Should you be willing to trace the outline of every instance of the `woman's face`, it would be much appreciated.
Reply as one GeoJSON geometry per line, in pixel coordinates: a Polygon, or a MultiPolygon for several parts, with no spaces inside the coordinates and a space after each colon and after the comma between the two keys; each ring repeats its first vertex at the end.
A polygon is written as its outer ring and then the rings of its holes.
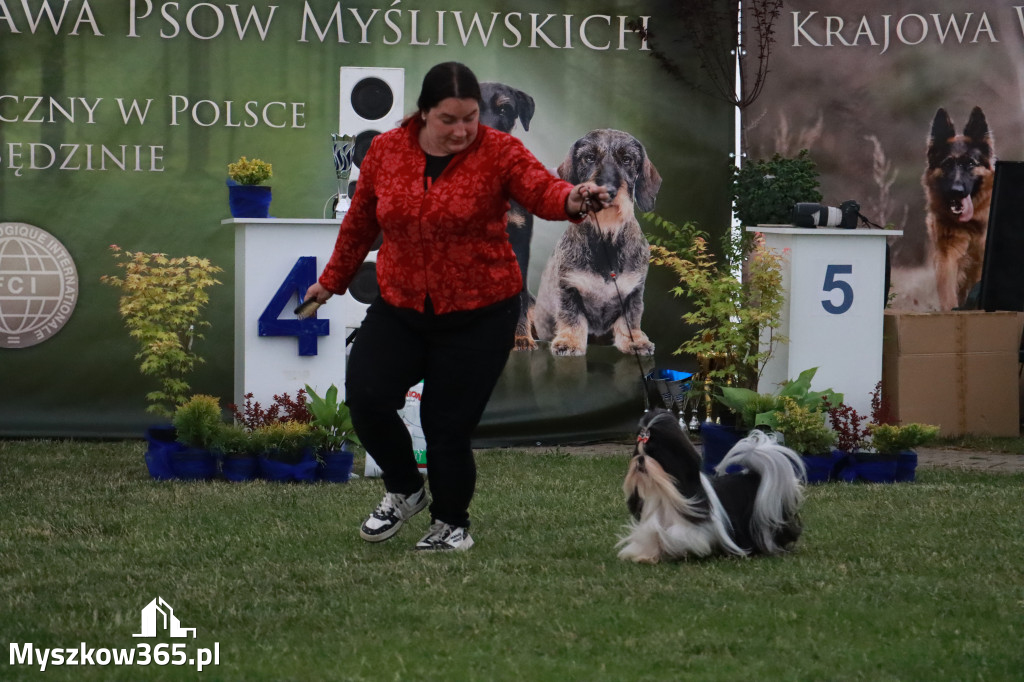
{"type": "Polygon", "coordinates": [[[443,100],[423,115],[425,123],[421,137],[421,145],[426,153],[438,156],[444,156],[457,153],[467,148],[476,139],[479,122],[479,105],[476,99],[470,98],[462,99],[451,97],[443,100]]]}

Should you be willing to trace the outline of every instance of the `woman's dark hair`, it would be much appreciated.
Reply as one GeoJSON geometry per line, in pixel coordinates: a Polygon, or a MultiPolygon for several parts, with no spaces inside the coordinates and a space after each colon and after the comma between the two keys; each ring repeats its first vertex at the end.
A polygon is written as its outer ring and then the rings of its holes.
{"type": "Polygon", "coordinates": [[[473,72],[465,65],[457,62],[446,62],[433,66],[425,76],[417,103],[418,111],[423,112],[428,111],[445,99],[452,97],[459,99],[476,99],[479,103],[482,99],[480,87],[477,79],[473,72]]]}

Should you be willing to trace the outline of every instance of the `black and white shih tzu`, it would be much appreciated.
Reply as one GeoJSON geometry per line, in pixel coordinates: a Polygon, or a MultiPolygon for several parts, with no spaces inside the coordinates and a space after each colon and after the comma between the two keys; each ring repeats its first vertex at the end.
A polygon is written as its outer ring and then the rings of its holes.
{"type": "Polygon", "coordinates": [[[632,520],[619,544],[619,558],[645,563],[720,555],[745,556],[758,554],[771,555],[788,551],[800,536],[803,527],[797,514],[803,499],[804,464],[800,456],[761,431],[753,431],[730,450],[717,467],[714,478],[701,472],[701,457],[672,413],[659,409],[646,413],[639,423],[637,442],[623,486],[632,520]]]}

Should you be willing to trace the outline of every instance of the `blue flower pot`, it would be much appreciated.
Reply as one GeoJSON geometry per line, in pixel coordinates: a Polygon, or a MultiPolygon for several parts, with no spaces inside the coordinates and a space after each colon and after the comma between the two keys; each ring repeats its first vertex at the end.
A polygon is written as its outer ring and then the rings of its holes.
{"type": "Polygon", "coordinates": [[[176,441],[176,429],[169,425],[161,425],[148,428],[144,435],[147,445],[145,459],[150,476],[157,480],[171,480],[177,477],[172,465],[172,454],[179,451],[184,450],[184,446],[176,441]]]}
{"type": "Polygon", "coordinates": [[[317,478],[322,481],[341,483],[347,482],[351,476],[354,460],[354,454],[342,445],[342,450],[321,452],[322,461],[317,468],[317,478]]]}
{"type": "Polygon", "coordinates": [[[716,467],[732,447],[747,435],[734,427],[721,425],[710,422],[701,423],[700,433],[702,445],[703,472],[713,476],[716,467]]]}
{"type": "Polygon", "coordinates": [[[892,483],[896,481],[897,461],[897,456],[893,454],[875,453],[850,453],[846,463],[839,472],[839,479],[848,482],[892,483]]]}
{"type": "Polygon", "coordinates": [[[307,448],[300,460],[296,462],[286,462],[277,460],[264,456],[259,458],[259,467],[260,475],[268,481],[283,482],[315,482],[318,463],[313,454],[312,449],[307,448]]]}
{"type": "Polygon", "coordinates": [[[824,483],[836,479],[838,472],[846,456],[845,452],[833,449],[830,453],[818,455],[802,455],[805,466],[807,477],[807,483],[811,484],[824,483]]]}
{"type": "Polygon", "coordinates": [[[229,207],[232,216],[236,218],[269,218],[269,207],[272,197],[270,187],[261,185],[244,185],[234,184],[229,179],[228,184],[229,196],[229,207]]]}
{"type": "Polygon", "coordinates": [[[918,454],[914,451],[904,451],[897,454],[895,478],[896,482],[913,482],[916,477],[916,469],[918,462],[918,454]]]}
{"type": "Polygon", "coordinates": [[[215,477],[217,473],[217,465],[215,456],[210,451],[194,448],[186,448],[173,452],[170,456],[172,469],[176,477],[185,480],[209,480],[215,477]]]}
{"type": "Polygon", "coordinates": [[[254,455],[234,455],[222,457],[221,468],[222,474],[227,481],[238,482],[253,480],[259,477],[259,459],[254,455]]]}

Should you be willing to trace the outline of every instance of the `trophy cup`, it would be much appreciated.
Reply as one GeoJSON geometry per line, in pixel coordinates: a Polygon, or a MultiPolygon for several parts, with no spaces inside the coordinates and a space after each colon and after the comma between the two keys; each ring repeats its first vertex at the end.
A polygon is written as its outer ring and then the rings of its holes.
{"type": "Polygon", "coordinates": [[[333,155],[337,178],[339,183],[339,190],[336,196],[335,218],[342,219],[352,203],[348,194],[348,186],[353,164],[353,157],[355,142],[354,136],[331,133],[333,145],[333,155]]]}

